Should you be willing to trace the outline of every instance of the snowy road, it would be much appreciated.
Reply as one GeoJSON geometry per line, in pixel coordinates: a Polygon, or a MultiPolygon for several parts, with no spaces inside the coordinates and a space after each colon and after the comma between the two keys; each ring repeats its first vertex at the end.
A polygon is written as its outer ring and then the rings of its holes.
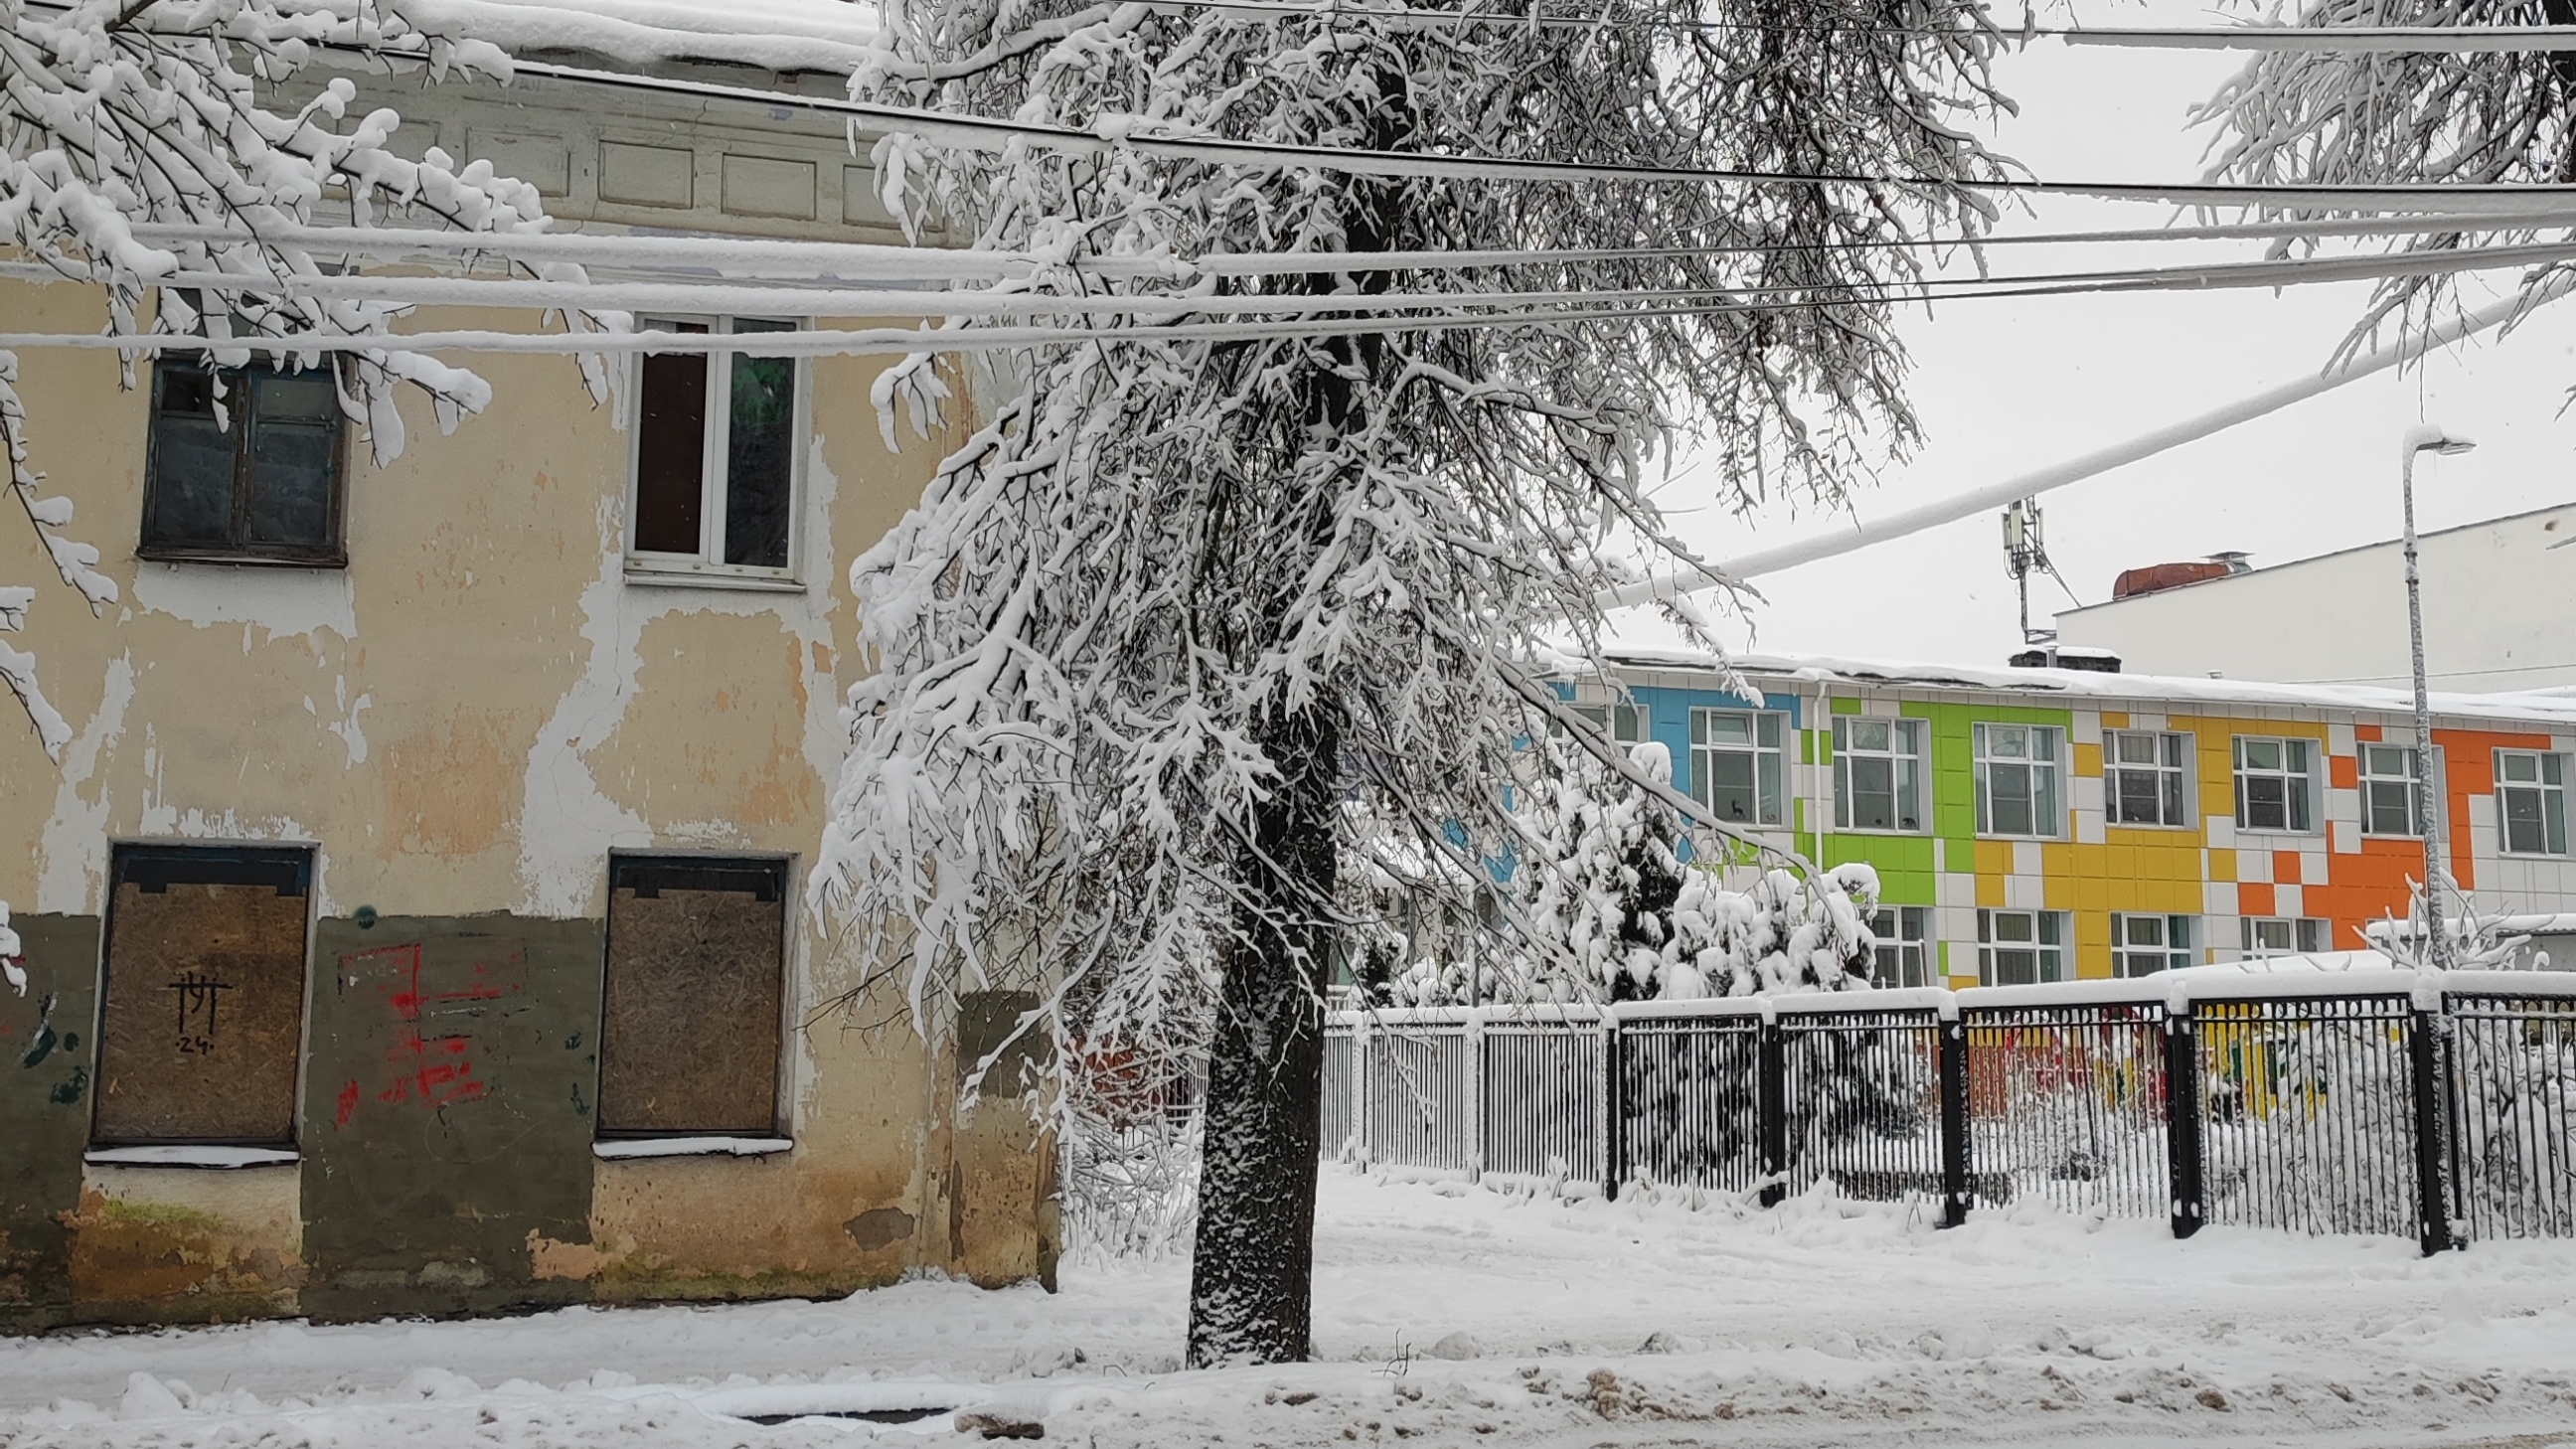
{"type": "Polygon", "coordinates": [[[1104,1446],[1222,1444],[1785,1445],[2234,1443],[2332,1446],[2576,1446],[2576,1244],[2488,1244],[2427,1263],[2403,1240],[2311,1239],[2214,1229],[2178,1245],[2158,1225],[1997,1213],[1944,1234],[1894,1208],[1808,1199],[1766,1215],[1676,1201],[1567,1204],[1460,1187],[1374,1182],[1335,1170],[1323,1188],[1317,1295],[1319,1363],[1276,1369],[1178,1374],[1185,1266],[1070,1270],[1061,1295],[921,1282],[830,1304],[568,1312],[482,1323],[254,1327],[0,1342],[0,1446],[185,1445],[802,1446],[951,1441],[944,1416],[883,1430],[846,1418],[757,1425],[743,1417],[990,1400],[1046,1423],[1050,1440],[1104,1446]],[[1473,1339],[1473,1358],[1422,1357],[1452,1333],[1473,1339]]]}

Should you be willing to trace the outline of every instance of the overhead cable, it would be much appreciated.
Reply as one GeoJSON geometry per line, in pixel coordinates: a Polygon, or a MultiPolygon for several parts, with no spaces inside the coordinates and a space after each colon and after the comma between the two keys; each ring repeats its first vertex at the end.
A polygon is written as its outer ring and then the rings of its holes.
{"type": "Polygon", "coordinates": [[[1943,500],[1856,523],[1852,528],[1756,551],[1711,564],[1673,571],[1595,595],[1604,609],[1647,604],[1787,570],[1983,514],[2011,502],[2079,482],[2218,433],[2426,355],[2507,322],[2576,289],[2576,275],[2561,273],[2527,292],[2461,314],[2426,331],[2226,405],[2049,466],[1966,491],[1943,500]]]}

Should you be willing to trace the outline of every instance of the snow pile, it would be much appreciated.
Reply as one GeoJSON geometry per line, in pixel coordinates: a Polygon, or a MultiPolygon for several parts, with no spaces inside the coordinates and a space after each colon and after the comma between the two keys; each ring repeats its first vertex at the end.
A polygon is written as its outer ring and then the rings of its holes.
{"type": "Polygon", "coordinates": [[[1068,1268],[1062,1294],[918,1281],[836,1302],[562,1312],[525,1319],[320,1327],[295,1324],[0,1342],[0,1442],[49,1449],[196,1444],[801,1446],[948,1438],[953,1408],[986,1407],[1042,1422],[1049,1441],[1119,1446],[1262,1442],[1283,1449],[1408,1440],[1433,1444],[2299,1443],[2325,1449],[2450,1440],[2560,1442],[2576,1404],[2576,1243],[2498,1241],[2426,1260],[2402,1237],[2323,1238],[2210,1227],[2179,1243],[2158,1223],[2086,1218],[2027,1204],[1943,1232],[1907,1209],[1812,1192],[1766,1212],[1723,1194],[1641,1191],[1612,1204],[1394,1183],[1328,1170],[1319,1207],[1315,1362],[1271,1368],[1177,1373],[1187,1263],[1068,1268]],[[904,1423],[813,1416],[923,1409],[942,1411],[904,1423]]]}

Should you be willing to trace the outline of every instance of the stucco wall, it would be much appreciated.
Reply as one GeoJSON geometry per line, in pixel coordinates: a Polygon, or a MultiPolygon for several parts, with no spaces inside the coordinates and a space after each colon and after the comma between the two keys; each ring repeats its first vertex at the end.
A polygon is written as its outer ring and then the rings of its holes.
{"type": "MultiPolygon", "coordinates": [[[[622,556],[628,442],[619,403],[595,407],[568,358],[464,358],[494,385],[495,406],[442,438],[425,406],[406,406],[410,448],[384,467],[351,449],[344,570],[137,561],[149,392],[121,390],[113,356],[60,350],[23,358],[32,464],[78,507],[69,535],[99,546],[122,600],[95,620],[52,574],[26,530],[0,532],[0,579],[45,584],[23,637],[77,737],[58,766],[23,725],[0,727],[0,888],[30,939],[31,994],[0,997],[0,1323],[470,1310],[558,1300],[838,1291],[933,1266],[997,1280],[1038,1271],[1043,1164],[1029,1132],[959,1136],[946,1063],[902,1025],[863,1030],[825,1006],[855,980],[801,910],[790,943],[785,1114],[797,1146],[776,1157],[604,1163],[591,1156],[607,858],[613,848],[740,850],[811,860],[839,753],[835,708],[856,664],[843,567],[901,516],[948,439],[889,454],[867,399],[877,360],[812,362],[798,590],[761,592],[631,581],[622,556]],[[290,841],[316,846],[299,1163],[222,1172],[84,1164],[104,888],[111,841],[290,841]],[[507,974],[507,999],[463,1003],[442,1026],[486,1080],[481,1096],[438,1103],[391,1093],[387,1038],[404,1030],[371,972],[470,968],[507,974]],[[1008,1209],[951,1204],[960,1182],[1008,1209]]],[[[26,331],[95,332],[104,320],[95,292],[6,283],[0,311],[26,331]]],[[[419,316],[420,327],[524,327],[527,316],[453,311],[419,316]]]]}

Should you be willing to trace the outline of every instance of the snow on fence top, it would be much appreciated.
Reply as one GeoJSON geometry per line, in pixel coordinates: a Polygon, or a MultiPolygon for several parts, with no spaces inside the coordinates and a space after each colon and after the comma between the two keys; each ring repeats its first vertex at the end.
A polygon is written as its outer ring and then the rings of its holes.
{"type": "Polygon", "coordinates": [[[1328,1013],[1329,1025],[1395,1029],[1501,1024],[1559,1024],[1573,1026],[1716,1017],[1868,1011],[1935,1009],[1943,1019],[1957,1020],[1961,1011],[2116,1004],[2161,1005],[2172,1014],[2186,1014],[2194,1003],[2348,997],[2410,997],[2422,1010],[2439,1010],[2444,995],[2576,998],[2576,971],[2419,971],[2394,967],[2317,968],[2299,957],[2189,968],[2140,977],[1962,989],[1927,987],[1625,1002],[1606,1007],[1554,1005],[1369,1009],[1328,1013]]]}
{"type": "MultiPolygon", "coordinates": [[[[1614,647],[1606,652],[1611,664],[1633,670],[1711,672],[1729,669],[1760,680],[2055,696],[2115,702],[2238,704],[2403,713],[2412,711],[2412,692],[2371,686],[2282,684],[2257,681],[2034,668],[1993,668],[1889,662],[1839,657],[1747,653],[1722,657],[1696,650],[1614,647]]],[[[2576,726],[2576,696],[2554,692],[2436,693],[2428,697],[2436,715],[2516,721],[2559,727],[2576,726]]]]}
{"type": "MultiPolygon", "coordinates": [[[[845,0],[625,0],[410,0],[405,12],[420,26],[490,42],[518,57],[545,51],[584,51],[628,65],[704,61],[757,66],[776,71],[851,72],[876,32],[874,6],[845,0]]],[[[347,0],[322,0],[323,8],[347,9],[347,0]]]]}

